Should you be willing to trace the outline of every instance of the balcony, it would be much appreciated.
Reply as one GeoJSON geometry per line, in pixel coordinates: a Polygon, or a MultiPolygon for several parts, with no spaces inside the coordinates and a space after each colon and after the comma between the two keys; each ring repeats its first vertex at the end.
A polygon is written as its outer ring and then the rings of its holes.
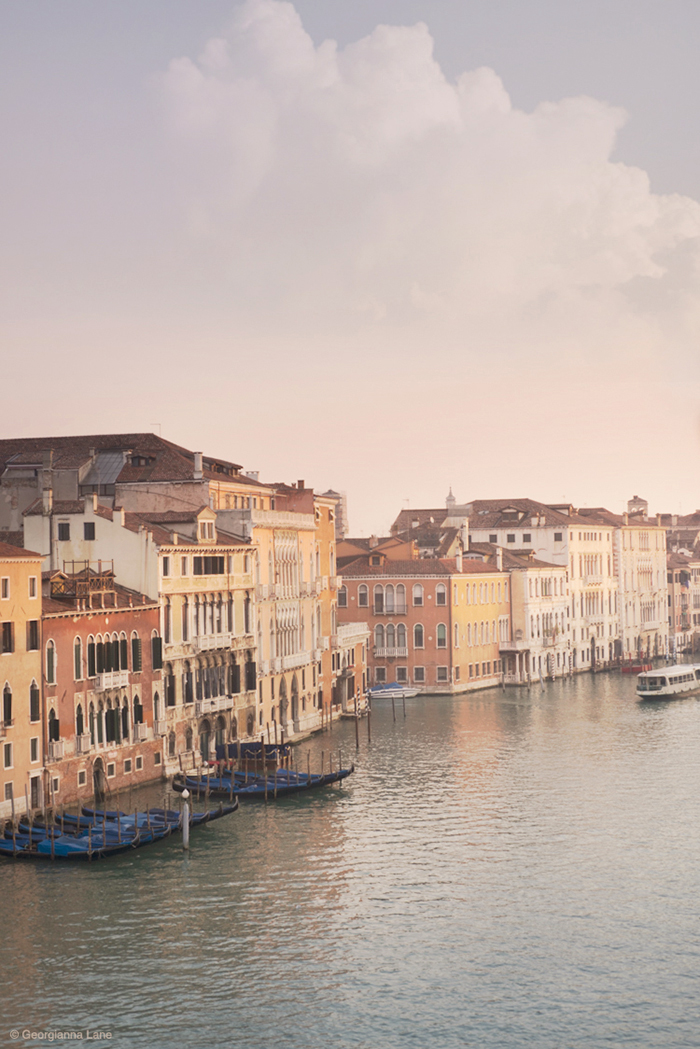
{"type": "Polygon", "coordinates": [[[335,576],[330,576],[329,579],[330,589],[335,590],[339,589],[342,584],[342,577],[337,575],[335,576]]]}
{"type": "Polygon", "coordinates": [[[366,624],[362,622],[345,623],[337,626],[337,635],[339,646],[347,646],[366,641],[369,636],[369,630],[366,624]]]}
{"type": "Polygon", "coordinates": [[[128,686],[129,682],[129,670],[120,670],[118,671],[104,672],[96,675],[95,680],[94,691],[101,692],[110,689],[128,686]]]}
{"type": "Polygon", "coordinates": [[[49,741],[48,746],[47,761],[52,762],[62,760],[64,756],[64,740],[59,740],[57,741],[49,741]]]}
{"type": "Polygon", "coordinates": [[[194,713],[195,717],[200,717],[209,713],[216,713],[221,711],[230,710],[233,708],[235,700],[233,696],[224,696],[201,700],[196,700],[194,706],[194,713]]]}
{"type": "Polygon", "coordinates": [[[382,658],[407,658],[408,654],[408,647],[395,647],[391,648],[383,647],[374,647],[374,656],[382,658]]]}
{"type": "Polygon", "coordinates": [[[165,736],[167,732],[167,723],[165,719],[154,720],[154,737],[165,736]]]}
{"type": "Polygon", "coordinates": [[[257,584],[255,590],[256,600],[264,600],[268,598],[269,594],[269,588],[267,584],[257,584]]]}
{"type": "Polygon", "coordinates": [[[270,671],[270,660],[260,660],[258,663],[258,674],[263,677],[268,675],[270,671]]]}
{"type": "Polygon", "coordinates": [[[288,655],[282,657],[282,668],[285,670],[290,670],[308,665],[311,661],[311,653],[307,651],[300,652],[288,655]]]}
{"type": "Polygon", "coordinates": [[[584,574],[583,579],[584,585],[597,585],[602,584],[604,578],[601,573],[593,573],[589,574],[584,574]]]}
{"type": "Polygon", "coordinates": [[[89,752],[91,748],[91,737],[89,733],[87,733],[76,736],[75,743],[75,750],[76,754],[85,754],[89,752]]]}
{"type": "Polygon", "coordinates": [[[201,651],[206,651],[218,649],[231,649],[232,636],[231,632],[225,632],[216,634],[200,635],[193,638],[193,644],[201,651]]]}
{"type": "Polygon", "coordinates": [[[146,724],[138,723],[133,725],[133,742],[144,742],[148,737],[148,727],[146,724]]]}
{"type": "Polygon", "coordinates": [[[317,648],[313,650],[313,660],[316,662],[320,662],[322,658],[323,650],[322,648],[317,648]]]}
{"type": "Polygon", "coordinates": [[[282,669],[282,661],[281,657],[275,657],[270,661],[272,673],[280,673],[282,669]]]}

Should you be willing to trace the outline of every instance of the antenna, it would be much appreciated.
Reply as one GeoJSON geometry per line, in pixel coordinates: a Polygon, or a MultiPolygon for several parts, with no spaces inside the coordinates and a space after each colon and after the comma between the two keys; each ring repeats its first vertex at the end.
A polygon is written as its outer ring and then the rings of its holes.
{"type": "Polygon", "coordinates": [[[157,426],[158,428],[158,434],[160,438],[162,435],[161,431],[162,429],[162,424],[159,422],[154,422],[156,423],[151,423],[148,425],[153,426],[157,426]]]}

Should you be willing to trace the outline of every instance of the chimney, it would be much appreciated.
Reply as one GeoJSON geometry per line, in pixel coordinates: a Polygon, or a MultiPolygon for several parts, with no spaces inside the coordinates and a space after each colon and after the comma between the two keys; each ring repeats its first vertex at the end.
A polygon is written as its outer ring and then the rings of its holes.
{"type": "Polygon", "coordinates": [[[661,514],[657,512],[656,517],[656,522],[657,526],[661,526],[662,523],[661,518],[661,514]]]}
{"type": "Polygon", "coordinates": [[[124,507],[120,507],[118,511],[119,518],[119,522],[122,528],[126,526],[126,520],[125,518],[126,512],[124,507]]]}
{"type": "Polygon", "coordinates": [[[624,512],[622,516],[623,518],[623,524],[628,526],[629,522],[629,516],[628,512],[624,512]]]}
{"type": "Polygon", "coordinates": [[[673,527],[676,527],[678,523],[678,515],[672,515],[671,518],[671,523],[673,527]]]}
{"type": "Polygon", "coordinates": [[[370,549],[375,549],[378,545],[378,539],[376,535],[372,535],[369,539],[369,545],[370,549]]]}
{"type": "Polygon", "coordinates": [[[194,476],[193,474],[195,480],[201,480],[203,477],[203,460],[201,452],[194,452],[194,476]]]}
{"type": "Polygon", "coordinates": [[[53,453],[50,449],[42,452],[42,511],[44,515],[51,515],[53,504],[52,475],[52,469],[53,453]]]}
{"type": "Polygon", "coordinates": [[[457,548],[456,557],[456,568],[459,573],[463,572],[463,553],[461,545],[457,548]]]}
{"type": "Polygon", "coordinates": [[[297,479],[297,486],[298,490],[304,490],[305,486],[305,482],[303,479],[299,479],[298,481],[297,479]]]}
{"type": "Polygon", "coordinates": [[[503,570],[503,551],[501,547],[497,547],[496,554],[496,565],[498,570],[501,571],[503,570]]]}

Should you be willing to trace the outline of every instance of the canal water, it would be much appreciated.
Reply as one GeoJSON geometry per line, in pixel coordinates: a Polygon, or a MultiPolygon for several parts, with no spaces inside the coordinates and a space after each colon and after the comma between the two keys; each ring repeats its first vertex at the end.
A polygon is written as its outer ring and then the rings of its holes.
{"type": "Polygon", "coordinates": [[[301,769],[338,755],[357,761],[355,774],[340,788],[275,804],[243,804],[238,814],[193,832],[187,857],[176,839],[90,868],[5,862],[0,866],[1,1044],[24,1044],[27,1032],[107,1032],[114,1046],[190,1049],[213,1045],[315,1049],[497,1047],[699,1046],[700,1042],[700,703],[696,698],[641,706],[634,701],[634,680],[601,674],[525,690],[492,690],[461,697],[416,697],[392,713],[390,701],[374,702],[371,746],[364,721],[355,758],[355,726],[349,721],[297,748],[301,769]]]}

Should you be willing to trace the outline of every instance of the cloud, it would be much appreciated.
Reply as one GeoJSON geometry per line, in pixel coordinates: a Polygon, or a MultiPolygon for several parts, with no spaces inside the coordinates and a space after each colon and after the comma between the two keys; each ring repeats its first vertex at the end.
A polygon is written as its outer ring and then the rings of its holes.
{"type": "Polygon", "coordinates": [[[697,269],[700,205],[684,197],[653,195],[645,172],[610,160],[625,113],[587,96],[540,104],[531,114],[514,109],[496,72],[482,67],[448,82],[435,59],[427,26],[379,26],[368,37],[339,50],[331,40],[315,47],[292,4],[278,0],[248,0],[237,11],[226,37],[209,41],[201,57],[174,60],[158,84],[174,148],[186,173],[181,192],[194,247],[226,268],[236,309],[274,291],[279,323],[327,325],[341,335],[367,326],[379,329],[387,346],[410,335],[412,345],[435,335],[453,345],[573,342],[624,336],[653,342],[684,313],[692,327],[697,307],[697,269]]]}

